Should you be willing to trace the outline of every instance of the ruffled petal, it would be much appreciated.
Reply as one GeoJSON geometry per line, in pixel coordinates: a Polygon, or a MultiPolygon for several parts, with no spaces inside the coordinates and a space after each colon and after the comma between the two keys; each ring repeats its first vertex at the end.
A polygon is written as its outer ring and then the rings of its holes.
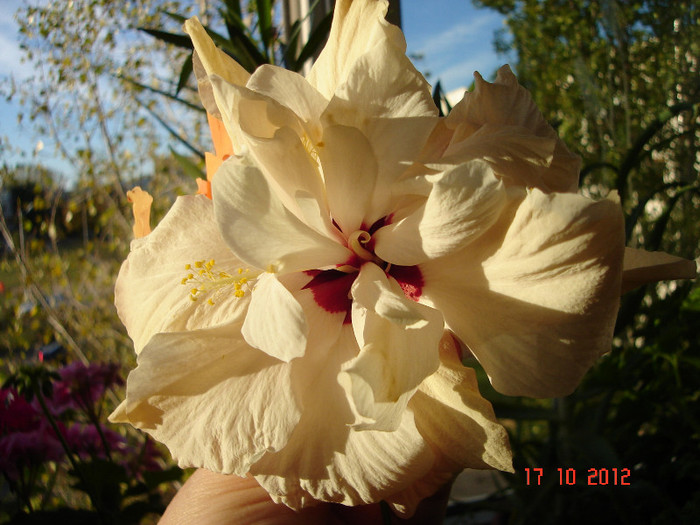
{"type": "MultiPolygon", "coordinates": [[[[446,255],[463,247],[485,232],[498,218],[506,202],[506,193],[502,184],[494,175],[489,165],[481,161],[473,161],[447,169],[441,173],[421,177],[430,184],[425,186],[429,192],[423,204],[418,207],[410,207],[404,211],[398,211],[393,215],[391,224],[380,228],[374,235],[376,253],[382,260],[395,264],[407,266],[418,264],[430,259],[446,255]]],[[[407,193],[415,191],[417,181],[410,180],[405,184],[407,193]]]]}
{"type": "Polygon", "coordinates": [[[129,423],[147,432],[166,445],[181,467],[198,466],[217,472],[246,475],[251,465],[266,452],[279,450],[285,446],[300,417],[300,411],[292,389],[289,365],[249,347],[241,338],[239,322],[224,327],[155,335],[138,357],[138,367],[128,376],[126,400],[112,417],[113,421],[129,423]]]}
{"type": "MultiPolygon", "coordinates": [[[[306,121],[289,108],[265,94],[253,91],[246,87],[232,86],[215,77],[211,80],[221,102],[221,109],[240,139],[248,148],[241,152],[253,158],[280,198],[285,207],[308,225],[325,235],[333,237],[337,232],[331,221],[316,149],[322,133],[316,121],[306,121]]],[[[266,91],[274,93],[279,81],[273,81],[263,76],[257,79],[257,84],[265,84],[266,91]]],[[[301,101],[296,109],[305,112],[312,103],[301,101]]]]}
{"type": "MultiPolygon", "coordinates": [[[[567,192],[577,192],[578,178],[581,162],[578,156],[570,152],[541,114],[528,91],[520,85],[508,66],[503,66],[498,72],[494,83],[485,82],[479,74],[475,72],[475,87],[473,91],[465,93],[464,98],[452,110],[446,120],[447,125],[454,130],[450,148],[454,148],[486,124],[494,126],[506,125],[527,128],[536,136],[555,140],[556,144],[553,153],[552,162],[548,166],[539,168],[538,187],[544,191],[567,192]]],[[[446,154],[451,153],[449,148],[446,154]]],[[[527,185],[527,181],[521,183],[527,185]]]]}
{"type": "Polygon", "coordinates": [[[348,395],[356,420],[353,426],[358,429],[395,430],[401,422],[407,403],[422,381],[436,370],[439,364],[438,345],[444,326],[442,315],[437,311],[407,299],[397,282],[388,276],[374,263],[364,264],[351,290],[353,298],[352,315],[353,328],[360,347],[359,355],[344,365],[338,380],[348,395]]]}
{"type": "Polygon", "coordinates": [[[473,134],[453,148],[449,149],[441,160],[442,163],[455,163],[467,162],[474,159],[481,159],[489,163],[497,176],[502,179],[506,185],[519,185],[527,187],[540,187],[547,186],[541,177],[547,172],[543,169],[547,167],[552,163],[556,142],[555,138],[538,137],[525,128],[514,126],[497,126],[485,124],[473,134]]]}
{"type": "Polygon", "coordinates": [[[624,242],[623,219],[618,199],[612,198],[597,202],[572,194],[546,194],[533,189],[521,201],[517,198],[490,231],[458,254],[427,262],[420,267],[424,277],[423,298],[444,313],[447,324],[471,350],[484,367],[496,389],[504,394],[546,397],[566,395],[572,392],[585,372],[600,355],[609,351],[618,307],[624,242]]]}
{"type": "Polygon", "coordinates": [[[315,141],[319,140],[321,134],[320,117],[329,102],[302,76],[297,73],[279,67],[268,65],[263,65],[254,72],[246,86],[250,90],[274,100],[288,108],[299,118],[310,140],[315,141]]]}
{"type": "Polygon", "coordinates": [[[217,75],[210,75],[208,79],[216,99],[217,106],[228,134],[232,140],[235,152],[246,152],[245,147],[253,147],[246,138],[253,137],[260,139],[268,139],[274,137],[276,131],[283,127],[291,127],[300,137],[305,133],[300,118],[291,110],[279,102],[263,94],[257,93],[244,86],[229,83],[223,78],[217,75]]]}
{"type": "Polygon", "coordinates": [[[650,252],[640,249],[626,248],[624,255],[624,270],[622,276],[622,288],[621,293],[625,293],[645,284],[662,280],[677,279],[694,279],[697,275],[697,262],[670,255],[663,252],[650,252]]]}
{"type": "Polygon", "coordinates": [[[198,283],[181,283],[191,273],[197,273],[197,269],[186,270],[185,266],[200,261],[215,260],[217,270],[234,274],[243,264],[226,246],[217,229],[211,201],[203,196],[187,196],[178,198],[168,213],[149,236],[132,241],[131,252],[121,267],[115,286],[115,304],[119,315],[134,343],[135,350],[138,354],[151,337],[158,332],[182,331],[220,325],[243,317],[248,304],[248,297],[237,298],[232,292],[233,285],[217,288],[197,294],[197,300],[192,300],[191,290],[198,283]],[[211,298],[213,305],[207,303],[211,298]]]}
{"type": "Polygon", "coordinates": [[[360,2],[348,0],[338,0],[335,5],[332,26],[326,45],[313,66],[307,77],[308,82],[318,90],[329,101],[336,91],[336,87],[347,79],[354,65],[361,56],[381,45],[391,45],[405,49],[405,41],[400,31],[385,20],[388,4],[385,0],[369,2],[360,2]]]}
{"type": "Polygon", "coordinates": [[[308,328],[302,307],[294,297],[273,274],[262,274],[255,285],[247,314],[242,327],[242,334],[247,343],[271,356],[286,362],[303,355],[306,347],[308,328]]]}
{"type": "Polygon", "coordinates": [[[276,131],[272,138],[262,139],[248,136],[247,141],[251,154],[267,179],[274,187],[284,206],[309,226],[326,235],[330,235],[333,230],[338,231],[332,225],[322,178],[316,161],[309,153],[299,136],[290,127],[282,127],[276,131]]]}
{"type": "Polygon", "coordinates": [[[372,118],[363,125],[363,132],[374,151],[374,156],[377,162],[377,181],[370,197],[370,202],[365,217],[366,224],[370,225],[396,210],[398,196],[393,193],[394,183],[407,173],[410,168],[417,159],[426,141],[439,121],[438,117],[409,117],[405,118],[372,118]]]}
{"type": "Polygon", "coordinates": [[[431,95],[429,85],[401,50],[391,47],[382,47],[379,51],[367,54],[359,59],[347,81],[339,87],[323,115],[323,119],[328,122],[354,126],[362,129],[367,119],[389,117],[393,118],[412,117],[436,117],[438,112],[431,95]]]}
{"type": "Polygon", "coordinates": [[[512,458],[507,431],[497,420],[491,404],[480,395],[474,370],[463,366],[459,359],[452,335],[446,332],[440,343],[440,366],[437,372],[426,379],[409,403],[409,409],[414,412],[417,428],[436,453],[436,463],[428,474],[405,490],[393,496],[387,500],[398,513],[403,514],[411,511],[421,500],[432,495],[465,468],[488,469],[493,468],[513,473],[512,458]]]}
{"type": "Polygon", "coordinates": [[[351,329],[345,326],[335,344],[323,349],[322,358],[310,365],[305,358],[292,362],[295,372],[295,381],[301,386],[303,415],[286,447],[279,452],[267,454],[251,468],[251,473],[275,500],[296,509],[322,501],[354,505],[377,502],[402,489],[426,474],[433,462],[433,454],[416,429],[412,413],[404,411],[398,428],[392,432],[371,430],[357,431],[349,426],[354,420],[345,393],[336,380],[343,364],[356,355],[358,349],[351,329]]]}
{"type": "Polygon", "coordinates": [[[234,253],[240,254],[242,260],[255,267],[274,273],[286,273],[326,267],[342,263],[350,257],[352,252],[342,245],[310,228],[285,208],[280,200],[258,168],[249,164],[243,158],[233,158],[222,165],[213,182],[213,197],[215,214],[222,237],[234,253]]]}

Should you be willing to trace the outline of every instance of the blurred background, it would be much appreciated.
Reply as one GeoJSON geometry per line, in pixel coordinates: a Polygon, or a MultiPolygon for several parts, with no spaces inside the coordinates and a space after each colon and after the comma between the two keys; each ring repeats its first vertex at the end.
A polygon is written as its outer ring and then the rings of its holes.
{"type": "MultiPolygon", "coordinates": [[[[196,14],[209,28],[217,44],[249,70],[269,62],[303,73],[323,45],[330,25],[331,1],[147,0],[2,0],[0,27],[0,353],[0,523],[154,523],[180,482],[189,474],[175,467],[166,452],[138,432],[107,423],[106,416],[123,396],[123,379],[135,363],[132,346],[113,308],[113,282],[129,248],[132,218],[125,191],[138,184],[154,195],[152,225],[164,215],[177,195],[193,193],[203,170],[203,151],[213,149],[192,74],[190,42],[180,29],[184,19],[196,14]]],[[[625,210],[627,246],[664,251],[691,259],[699,256],[700,8],[695,0],[441,0],[433,2],[392,2],[389,19],[403,26],[411,59],[432,85],[435,102],[446,114],[472,84],[476,69],[490,81],[501,64],[508,63],[571,150],[583,157],[580,191],[596,199],[618,190],[625,210]]],[[[694,280],[647,285],[623,296],[613,347],[569,398],[541,400],[510,398],[494,393],[476,362],[483,392],[510,433],[517,469],[514,475],[470,474],[459,480],[448,513],[449,523],[697,524],[700,518],[700,292],[694,280]]]]}

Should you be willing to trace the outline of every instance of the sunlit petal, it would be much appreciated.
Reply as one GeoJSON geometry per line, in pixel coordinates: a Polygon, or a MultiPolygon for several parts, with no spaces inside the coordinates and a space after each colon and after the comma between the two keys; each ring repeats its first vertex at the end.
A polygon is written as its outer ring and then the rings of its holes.
{"type": "Polygon", "coordinates": [[[215,260],[217,269],[234,274],[243,263],[225,246],[215,223],[212,202],[203,196],[188,196],[179,198],[165,217],[146,238],[133,240],[131,252],[120,270],[115,289],[115,303],[120,317],[134,343],[135,350],[138,354],[151,337],[159,332],[181,331],[219,325],[244,316],[249,297],[238,298],[230,291],[232,287],[215,289],[204,293],[196,300],[192,300],[190,292],[193,284],[182,283],[189,273],[197,273],[197,269],[187,270],[186,265],[201,261],[215,260]],[[214,305],[208,304],[208,299],[214,299],[214,305]]]}
{"type": "MultiPolygon", "coordinates": [[[[415,209],[395,213],[390,224],[379,229],[374,236],[377,255],[383,260],[400,265],[415,265],[432,258],[441,257],[461,248],[486,231],[497,219],[506,201],[505,190],[488,165],[479,160],[452,167],[441,173],[423,177],[428,184],[424,186],[428,193],[424,203],[415,209]]],[[[414,191],[415,181],[408,181],[405,191],[414,191]]]]}
{"type": "Polygon", "coordinates": [[[115,416],[127,420],[167,445],[181,467],[197,466],[218,472],[245,475],[253,462],[267,452],[278,450],[285,446],[300,417],[300,412],[291,390],[290,369],[288,365],[246,345],[240,336],[240,322],[217,328],[155,335],[139,355],[138,367],[128,376],[126,402],[115,416]]]}
{"type": "MultiPolygon", "coordinates": [[[[537,137],[552,139],[556,142],[551,163],[547,167],[539,168],[538,187],[544,191],[575,192],[578,186],[578,176],[581,163],[578,156],[570,152],[541,114],[528,91],[520,85],[508,66],[504,66],[499,69],[494,83],[485,82],[479,73],[475,73],[475,86],[473,91],[465,93],[464,99],[456,105],[447,117],[446,122],[454,131],[450,148],[457,148],[459,144],[473,134],[483,125],[504,126],[515,126],[528,129],[537,137]]],[[[450,154],[450,149],[445,154],[450,154]]]]}
{"type": "Polygon", "coordinates": [[[424,297],[444,314],[447,325],[466,343],[484,367],[496,389],[505,394],[547,397],[569,394],[596,358],[609,350],[618,306],[623,244],[623,221],[619,204],[614,198],[596,202],[571,194],[545,194],[533,189],[522,200],[514,199],[510,208],[489,232],[460,253],[420,265],[425,277],[424,297]]]}
{"type": "Polygon", "coordinates": [[[325,360],[312,367],[299,363],[295,368],[295,379],[304,383],[302,402],[305,411],[286,447],[279,452],[267,454],[251,468],[251,472],[274,499],[296,509],[320,500],[353,505],[379,501],[424,475],[432,465],[433,453],[419,435],[410,411],[404,411],[398,428],[393,432],[370,430],[357,432],[348,425],[354,420],[345,393],[335,380],[342,365],[358,351],[352,331],[346,326],[337,342],[324,352],[325,360]]]}
{"type": "Polygon", "coordinates": [[[439,363],[438,354],[438,345],[443,329],[442,315],[437,311],[408,299],[396,281],[386,276],[380,268],[371,263],[366,263],[352,287],[353,305],[353,328],[360,347],[359,355],[344,365],[339,381],[347,391],[356,420],[354,426],[359,429],[396,430],[401,421],[402,415],[409,400],[423,380],[437,369],[439,363]]]}
{"type": "Polygon", "coordinates": [[[285,273],[335,265],[347,260],[351,254],[347,248],[310,228],[285,208],[258,168],[237,159],[230,159],[220,169],[213,183],[213,196],[215,213],[221,234],[231,250],[252,266],[268,271],[285,273]]]}
{"type": "Polygon", "coordinates": [[[242,334],[248,344],[263,351],[269,355],[286,362],[303,355],[306,347],[308,328],[301,305],[275,276],[271,274],[262,274],[257,280],[245,321],[242,327],[242,334]]]}

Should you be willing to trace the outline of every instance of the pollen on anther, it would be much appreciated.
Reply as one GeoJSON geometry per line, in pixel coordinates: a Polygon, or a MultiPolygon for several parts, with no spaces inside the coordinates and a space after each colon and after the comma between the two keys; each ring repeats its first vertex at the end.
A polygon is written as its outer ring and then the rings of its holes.
{"type": "MultiPolygon", "coordinates": [[[[189,272],[186,277],[181,280],[181,284],[186,285],[195,285],[196,287],[190,289],[189,296],[192,301],[197,300],[200,294],[205,292],[222,291],[233,285],[233,295],[239,298],[245,296],[246,288],[250,290],[249,277],[249,270],[241,268],[236,269],[238,276],[235,277],[226,271],[217,271],[213,270],[216,263],[214,259],[207,260],[196,261],[191,265],[187,265],[191,270],[192,267],[199,269],[195,272],[189,272]]],[[[214,304],[213,298],[207,300],[207,304],[214,304]]]]}

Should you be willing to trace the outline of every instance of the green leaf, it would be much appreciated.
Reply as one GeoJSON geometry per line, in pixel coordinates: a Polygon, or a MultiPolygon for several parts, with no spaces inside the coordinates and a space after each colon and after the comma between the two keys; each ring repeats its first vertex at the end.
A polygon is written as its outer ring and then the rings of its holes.
{"type": "Polygon", "coordinates": [[[440,80],[438,80],[433,90],[432,98],[439,111],[439,116],[444,116],[451,111],[452,107],[447,100],[446,96],[442,88],[440,80]],[[443,110],[446,109],[446,111],[443,110]]]}
{"type": "Polygon", "coordinates": [[[198,155],[203,161],[205,157],[204,154],[192,145],[166,122],[146,104],[145,104],[135,97],[135,101],[143,108],[176,139],[193,153],[198,155]]]}
{"type": "Polygon", "coordinates": [[[187,18],[183,16],[173,12],[167,11],[163,11],[164,14],[181,24],[183,24],[186,22],[187,18]]]}
{"type": "Polygon", "coordinates": [[[239,0],[223,0],[226,10],[234,14],[241,20],[242,14],[241,5],[239,0]]]}
{"type": "Polygon", "coordinates": [[[172,154],[183,169],[185,174],[195,179],[200,178],[206,178],[206,173],[202,170],[198,164],[194,162],[189,158],[185,156],[178,154],[171,146],[170,150],[172,154]]]}
{"type": "Polygon", "coordinates": [[[171,33],[155,29],[140,27],[138,29],[149,34],[157,39],[184,49],[194,49],[190,39],[187,35],[171,33]]]}
{"type": "Polygon", "coordinates": [[[301,24],[300,20],[295,20],[290,27],[290,33],[288,41],[283,44],[283,52],[282,61],[288,69],[298,71],[298,68],[294,56],[300,32],[301,24]]]}
{"type": "Polygon", "coordinates": [[[193,54],[189,54],[182,66],[179,78],[175,93],[177,95],[186,85],[193,71],[193,54]]]}
{"type": "Polygon", "coordinates": [[[190,108],[204,113],[206,111],[201,106],[193,104],[172,94],[165,91],[142,84],[135,80],[121,75],[117,75],[117,79],[118,78],[125,81],[130,83],[142,89],[164,96],[170,99],[178,102],[190,108]]]}
{"type": "Polygon", "coordinates": [[[320,46],[324,44],[329,34],[332,21],[333,12],[330,12],[321,20],[315,30],[310,35],[308,40],[300,52],[299,55],[295,61],[295,70],[298,71],[303,65],[305,61],[313,56],[319,48],[320,46]]]}
{"type": "Polygon", "coordinates": [[[207,31],[218,46],[227,53],[251,74],[258,66],[268,63],[268,61],[258,48],[256,43],[246,32],[245,26],[236,24],[237,17],[233,14],[229,12],[224,12],[223,15],[227,24],[227,30],[229,31],[230,39],[226,39],[220,35],[216,37],[207,28],[207,31]]]}
{"type": "Polygon", "coordinates": [[[264,54],[266,58],[269,58],[269,52],[274,32],[272,24],[272,6],[270,0],[257,0],[256,2],[258,17],[258,27],[264,50],[264,54]]]}

